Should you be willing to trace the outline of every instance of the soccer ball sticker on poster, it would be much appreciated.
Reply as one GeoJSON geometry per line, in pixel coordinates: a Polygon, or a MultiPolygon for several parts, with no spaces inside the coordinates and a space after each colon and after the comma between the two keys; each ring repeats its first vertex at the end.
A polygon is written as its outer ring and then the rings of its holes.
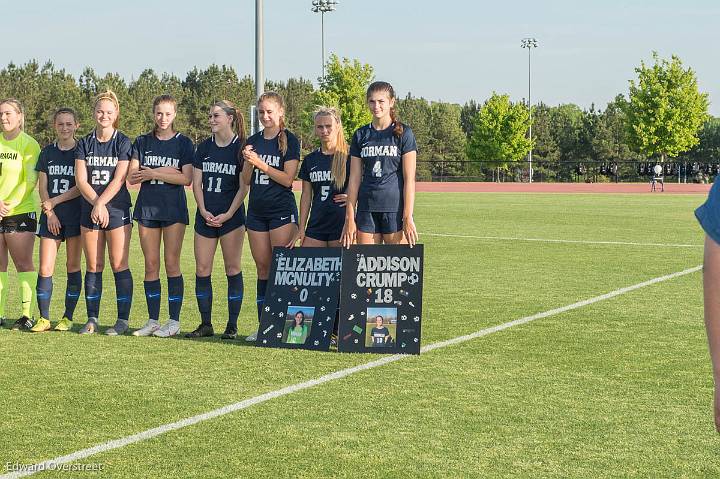
{"type": "Polygon", "coordinates": [[[419,354],[421,339],[422,293],[424,258],[422,245],[416,245],[412,248],[405,245],[359,245],[343,251],[338,347],[340,352],[362,352],[419,354]]]}
{"type": "Polygon", "coordinates": [[[274,248],[270,275],[257,337],[256,345],[266,347],[324,350],[329,350],[339,297],[341,262],[341,248],[274,248]]]}

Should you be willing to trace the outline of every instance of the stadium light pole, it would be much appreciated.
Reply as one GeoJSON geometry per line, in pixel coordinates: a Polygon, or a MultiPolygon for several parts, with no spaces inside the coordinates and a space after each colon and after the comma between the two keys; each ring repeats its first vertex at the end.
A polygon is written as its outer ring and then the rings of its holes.
{"type": "Polygon", "coordinates": [[[336,10],[336,6],[340,3],[335,0],[312,0],[312,6],[311,11],[321,14],[321,39],[322,61],[322,78],[326,77],[325,76],[325,58],[324,35],[324,13],[336,10]]]}
{"type": "MultiPolygon", "coordinates": [[[[264,76],[264,43],[263,20],[263,0],[256,0],[256,19],[255,66],[255,91],[257,100],[263,94],[265,81],[264,76]]],[[[256,132],[259,128],[259,123],[254,110],[254,106],[251,106],[251,129],[252,133],[256,132]]]]}
{"type": "MultiPolygon", "coordinates": [[[[526,37],[521,40],[521,48],[527,48],[528,52],[528,107],[530,123],[529,128],[529,138],[532,142],[532,121],[531,98],[531,50],[538,47],[538,43],[537,39],[530,37],[526,37]]],[[[528,154],[529,170],[529,182],[533,183],[532,153],[532,144],[528,154]]]]}

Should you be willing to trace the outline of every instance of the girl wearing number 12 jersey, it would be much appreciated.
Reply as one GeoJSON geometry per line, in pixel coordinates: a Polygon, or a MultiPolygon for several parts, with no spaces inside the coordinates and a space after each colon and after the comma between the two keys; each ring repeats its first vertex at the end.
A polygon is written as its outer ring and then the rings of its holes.
{"type": "Polygon", "coordinates": [[[119,101],[111,90],[97,95],[94,105],[95,128],[77,143],[75,168],[76,182],[83,198],[81,206],[81,234],[87,269],[85,277],[85,295],[88,320],[81,330],[80,334],[92,334],[97,332],[100,302],[102,295],[102,274],[104,267],[106,245],[116,285],[117,319],[114,325],[106,331],[106,335],[117,336],[127,331],[133,292],[133,284],[128,262],[131,227],[130,209],[131,203],[129,193],[125,184],[132,147],[130,139],[117,129],[120,111],[119,101]]]}

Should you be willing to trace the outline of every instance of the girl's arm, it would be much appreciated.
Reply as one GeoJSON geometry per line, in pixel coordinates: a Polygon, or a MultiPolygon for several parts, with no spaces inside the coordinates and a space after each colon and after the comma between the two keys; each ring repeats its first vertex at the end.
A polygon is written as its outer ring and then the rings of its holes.
{"type": "Polygon", "coordinates": [[[246,195],[249,190],[248,185],[241,181],[240,186],[228,210],[224,213],[218,215],[213,218],[212,223],[218,227],[231,218],[237,211],[243,203],[246,195]]]}
{"type": "MultiPolygon", "coordinates": [[[[243,152],[243,156],[248,163],[270,177],[274,181],[286,187],[291,187],[296,176],[299,163],[299,159],[285,160],[282,171],[265,163],[253,149],[251,145],[247,145],[243,152]]],[[[245,169],[242,170],[244,174],[245,169]]]]}
{"type": "Polygon", "coordinates": [[[130,161],[127,178],[129,184],[134,185],[142,182],[143,180],[138,177],[138,173],[140,168],[139,160],[133,157],[130,161]]]}
{"type": "MultiPolygon", "coordinates": [[[[179,171],[175,168],[167,166],[166,167],[152,168],[140,166],[138,162],[138,167],[136,171],[130,171],[129,180],[132,185],[146,181],[157,180],[171,184],[188,186],[191,182],[192,178],[192,164],[184,165],[182,171],[179,171]]],[[[133,160],[134,164],[138,160],[133,160]]]]}
{"type": "Polygon", "coordinates": [[[76,186],[81,194],[90,205],[95,205],[98,196],[88,181],[87,175],[86,160],[76,159],[75,162],[75,166],[76,186]]]}
{"type": "Polygon", "coordinates": [[[296,244],[297,241],[301,247],[304,240],[306,227],[311,205],[313,192],[312,189],[312,183],[304,180],[302,182],[302,189],[300,201],[299,222],[298,230],[296,236],[285,246],[292,249],[296,244]]]}
{"type": "Polygon", "coordinates": [[[115,170],[113,178],[109,183],[101,195],[96,199],[96,204],[106,205],[120,190],[126,180],[129,166],[129,161],[118,161],[115,170]]]}
{"type": "Polygon", "coordinates": [[[362,175],[362,159],[358,157],[352,156],[351,160],[347,192],[346,214],[345,223],[341,239],[344,247],[349,248],[355,241],[356,232],[355,213],[358,193],[362,175]]]}
{"type": "Polygon", "coordinates": [[[193,167],[193,175],[192,188],[196,203],[201,216],[207,221],[207,220],[213,216],[205,209],[203,193],[202,172],[199,168],[193,167]]]}
{"type": "Polygon", "coordinates": [[[402,166],[404,182],[404,187],[403,196],[404,200],[403,223],[403,232],[406,239],[411,247],[417,243],[418,235],[413,219],[415,192],[416,156],[416,151],[411,151],[402,155],[402,166]]]}
{"type": "Polygon", "coordinates": [[[720,287],[720,245],[707,235],[705,241],[703,275],[704,297],[704,316],[712,367],[714,383],[714,419],[716,430],[720,433],[720,295],[716,294],[720,287]]]}

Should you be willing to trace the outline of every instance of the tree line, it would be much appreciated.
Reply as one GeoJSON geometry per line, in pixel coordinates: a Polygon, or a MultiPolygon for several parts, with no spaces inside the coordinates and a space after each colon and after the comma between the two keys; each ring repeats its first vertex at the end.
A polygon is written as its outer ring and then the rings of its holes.
{"type": "MultiPolygon", "coordinates": [[[[698,93],[693,74],[682,76],[683,70],[675,57],[670,61],[655,58],[655,65],[638,67],[638,80],[632,82],[627,96],[620,94],[603,108],[592,105],[586,109],[573,104],[552,106],[541,103],[532,107],[532,121],[525,103],[510,101],[509,96],[495,93],[483,103],[471,100],[462,105],[426,99],[409,94],[398,100],[397,108],[401,120],[413,127],[418,145],[418,180],[460,179],[493,180],[502,177],[511,180],[527,179],[527,153],[532,145],[535,178],[545,181],[566,181],[577,179],[584,165],[604,172],[595,180],[608,182],[615,174],[626,179],[640,178],[639,163],[661,161],[710,165],[720,162],[720,119],[707,116],[707,96],[698,93]],[[687,127],[678,133],[665,125],[682,123],[669,101],[684,107],[687,127]],[[665,81],[675,85],[680,93],[664,103],[658,100],[665,81]],[[655,99],[662,114],[650,110],[655,99]],[[531,120],[532,124],[532,143],[526,134],[531,120]]],[[[115,73],[99,75],[88,66],[77,78],[49,62],[30,61],[22,65],[9,64],[0,71],[0,98],[15,97],[25,106],[26,131],[43,145],[53,141],[52,114],[58,107],[71,107],[77,111],[83,134],[93,127],[92,98],[109,87],[118,95],[121,109],[120,129],[132,138],[150,130],[153,124],[151,107],[154,97],[163,93],[172,94],[178,101],[177,129],[197,142],[208,136],[207,115],[209,106],[216,100],[230,100],[244,113],[247,128],[249,107],[255,103],[255,86],[251,75],[240,76],[232,67],[214,65],[189,71],[184,78],[148,69],[128,81],[115,73]]],[[[317,105],[340,106],[347,135],[372,119],[365,105],[365,90],[374,77],[372,66],[332,55],[317,88],[310,79],[298,78],[266,82],[265,89],[279,92],[286,101],[286,126],[300,138],[304,154],[317,145],[312,130],[312,112],[317,105]]],[[[395,88],[407,89],[407,84],[395,88]]]]}

